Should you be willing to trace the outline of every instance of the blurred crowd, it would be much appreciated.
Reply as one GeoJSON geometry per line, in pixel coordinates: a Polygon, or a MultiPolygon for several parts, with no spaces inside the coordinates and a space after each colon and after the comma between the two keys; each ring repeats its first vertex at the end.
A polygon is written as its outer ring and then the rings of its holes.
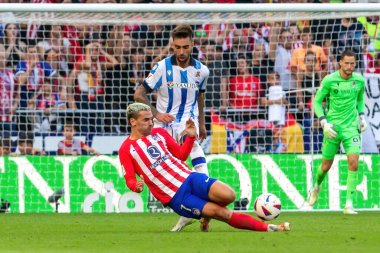
{"type": "MultiPolygon", "coordinates": [[[[156,62],[171,54],[170,32],[175,25],[87,25],[83,24],[67,25],[50,25],[14,23],[2,23],[0,27],[0,112],[1,120],[0,129],[3,134],[16,135],[20,133],[63,133],[66,118],[74,121],[75,130],[80,133],[128,133],[124,111],[133,98],[134,88],[142,82],[156,62]]],[[[311,105],[312,97],[324,76],[338,69],[339,55],[345,50],[349,49],[355,52],[358,60],[357,72],[380,73],[380,46],[378,28],[379,16],[369,17],[262,23],[219,24],[209,23],[193,26],[195,44],[192,56],[207,65],[210,71],[205,97],[207,112],[207,127],[210,132],[212,120],[210,111],[216,112],[219,116],[236,123],[244,123],[256,120],[266,120],[272,124],[271,131],[279,131],[293,119],[300,127],[301,134],[306,135],[318,128],[318,122],[314,119],[311,105]]],[[[17,3],[121,3],[163,2],[170,3],[180,1],[92,0],[48,0],[14,1],[10,0],[4,2],[17,3]]],[[[181,1],[191,3],[200,2],[235,3],[270,2],[274,3],[315,2],[331,2],[294,0],[280,1],[226,1],[181,1]]],[[[306,142],[311,141],[303,138],[304,144],[293,152],[301,152],[312,149],[306,142]]],[[[275,141],[272,137],[267,151],[272,150],[275,141]]]]}

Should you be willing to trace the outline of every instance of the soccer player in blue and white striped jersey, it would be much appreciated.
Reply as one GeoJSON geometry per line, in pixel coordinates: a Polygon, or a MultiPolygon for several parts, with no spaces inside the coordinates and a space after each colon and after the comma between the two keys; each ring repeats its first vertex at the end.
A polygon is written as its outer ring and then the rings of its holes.
{"type": "MultiPolygon", "coordinates": [[[[179,25],[172,32],[172,46],[174,54],[157,63],[145,79],[142,85],[137,87],[134,97],[136,102],[140,102],[149,105],[154,116],[155,127],[161,127],[166,129],[178,142],[182,142],[184,137],[183,133],[186,125],[186,121],[191,118],[197,126],[199,140],[201,141],[206,138],[206,132],[204,112],[204,98],[203,94],[206,89],[206,85],[209,74],[209,69],[200,62],[190,56],[193,48],[193,32],[190,26],[186,25],[179,25]],[[147,94],[153,91],[157,91],[157,101],[155,108],[149,100],[147,94]]],[[[198,141],[196,141],[190,155],[192,160],[192,165],[197,172],[208,174],[207,166],[204,152],[200,146],[198,141]]],[[[192,221],[187,218],[182,217],[172,231],[179,231],[192,221]]]]}

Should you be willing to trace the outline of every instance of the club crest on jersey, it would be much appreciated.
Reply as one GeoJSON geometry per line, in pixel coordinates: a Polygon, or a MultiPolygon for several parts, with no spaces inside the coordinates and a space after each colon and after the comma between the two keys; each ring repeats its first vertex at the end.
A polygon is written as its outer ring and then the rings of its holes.
{"type": "Polygon", "coordinates": [[[161,153],[157,147],[153,145],[149,146],[148,145],[147,150],[148,154],[154,159],[157,159],[161,157],[161,153]]]}
{"type": "Polygon", "coordinates": [[[167,85],[169,89],[172,89],[174,86],[174,82],[168,82],[167,85]]]}
{"type": "Polygon", "coordinates": [[[196,208],[193,208],[192,211],[193,214],[197,216],[201,215],[200,214],[200,210],[196,208]]]}
{"type": "Polygon", "coordinates": [[[196,73],[196,77],[200,77],[200,71],[197,71],[196,73]]]}
{"type": "Polygon", "coordinates": [[[352,85],[352,87],[355,87],[356,86],[356,82],[353,82],[352,85]]]}

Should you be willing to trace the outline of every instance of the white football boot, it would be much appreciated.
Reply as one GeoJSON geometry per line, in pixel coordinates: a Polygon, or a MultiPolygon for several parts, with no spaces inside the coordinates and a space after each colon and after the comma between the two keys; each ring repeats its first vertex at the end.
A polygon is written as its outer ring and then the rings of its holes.
{"type": "Polygon", "coordinates": [[[311,191],[310,193],[307,201],[310,206],[313,206],[316,202],[318,200],[320,189],[321,191],[321,187],[317,185],[315,185],[311,191]]]}

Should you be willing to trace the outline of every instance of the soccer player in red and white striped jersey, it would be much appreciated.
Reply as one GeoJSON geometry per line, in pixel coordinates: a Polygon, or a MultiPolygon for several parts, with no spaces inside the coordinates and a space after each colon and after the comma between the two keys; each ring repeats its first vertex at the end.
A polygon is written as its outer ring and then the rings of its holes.
{"type": "Polygon", "coordinates": [[[119,151],[119,158],[125,172],[124,176],[128,187],[133,191],[139,193],[143,191],[145,183],[156,198],[166,206],[170,206],[177,214],[185,217],[199,219],[203,218],[201,225],[201,230],[208,231],[208,222],[213,218],[227,223],[232,227],[256,231],[290,231],[290,226],[288,222],[278,225],[273,225],[257,220],[246,214],[234,212],[225,207],[235,200],[235,192],[227,185],[202,173],[194,172],[184,163],[191,151],[196,137],[196,125],[191,119],[187,120],[185,131],[187,137],[182,145],[177,144],[173,138],[162,128],[153,129],[153,115],[149,106],[141,103],[133,103],[127,107],[127,119],[131,126],[131,134],[124,142],[119,151]],[[136,180],[136,174],[140,176],[140,180],[136,180]]]}

